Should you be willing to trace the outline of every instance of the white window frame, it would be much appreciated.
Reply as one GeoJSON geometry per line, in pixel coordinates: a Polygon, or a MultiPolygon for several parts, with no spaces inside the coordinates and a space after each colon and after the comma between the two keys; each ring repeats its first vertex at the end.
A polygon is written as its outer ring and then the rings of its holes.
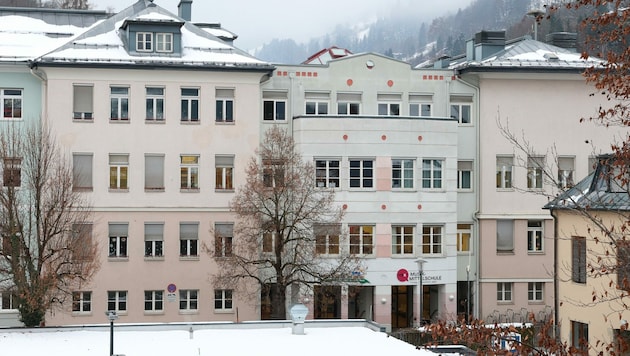
{"type": "Polygon", "coordinates": [[[422,226],[422,255],[443,255],[444,231],[444,225],[434,224],[427,224],[422,226]]]}
{"type": "Polygon", "coordinates": [[[467,254],[472,251],[472,243],[473,241],[472,236],[473,232],[472,230],[473,224],[463,224],[457,223],[457,253],[467,254]],[[467,234],[467,244],[464,243],[465,237],[467,234]],[[468,245],[468,249],[464,249],[464,245],[468,245]]]}
{"type": "Polygon", "coordinates": [[[231,257],[233,253],[234,224],[230,222],[231,223],[215,223],[214,231],[215,233],[215,257],[221,258],[222,257],[231,257]]]}
{"type": "Polygon", "coordinates": [[[263,121],[277,121],[286,122],[287,116],[287,99],[265,99],[263,102],[263,121]]]}
{"type": "Polygon", "coordinates": [[[199,108],[200,88],[194,88],[182,87],[180,90],[181,99],[180,114],[181,118],[181,122],[199,122],[199,108]],[[186,111],[181,110],[185,104],[186,111]]]}
{"type": "Polygon", "coordinates": [[[85,84],[73,84],[73,120],[82,121],[80,120],[93,121],[93,109],[94,111],[93,102],[93,85],[85,84]]]}
{"type": "Polygon", "coordinates": [[[457,186],[458,190],[463,191],[473,191],[473,172],[474,168],[473,161],[458,161],[457,178],[457,186]],[[468,176],[469,187],[465,187],[463,184],[465,180],[467,174],[468,176]]]}
{"type": "Polygon", "coordinates": [[[215,155],[215,190],[220,191],[234,191],[234,163],[235,157],[232,155],[215,155]]]}
{"type": "Polygon", "coordinates": [[[510,155],[497,155],[496,158],[496,188],[500,190],[508,190],[513,188],[512,184],[513,176],[514,156],[510,155]]]}
{"type": "Polygon", "coordinates": [[[306,100],[305,103],[305,115],[314,115],[312,116],[319,115],[328,115],[329,113],[329,101],[310,100],[306,100]]]}
{"type": "Polygon", "coordinates": [[[401,114],[401,103],[399,102],[380,102],[377,104],[378,112],[378,116],[400,116],[401,114]]]}
{"type": "Polygon", "coordinates": [[[276,232],[267,231],[262,233],[261,242],[261,249],[262,253],[272,253],[276,250],[275,249],[277,243],[276,232]]]}
{"type": "Polygon", "coordinates": [[[165,190],[164,183],[164,154],[145,154],[145,170],[144,172],[145,176],[144,187],[145,191],[154,192],[162,192],[165,190]]]}
{"type": "Polygon", "coordinates": [[[544,156],[529,156],[527,160],[527,188],[530,189],[538,190],[543,188],[544,172],[543,173],[544,165],[544,156]]]}
{"type": "Polygon", "coordinates": [[[72,313],[92,313],[92,291],[76,291],[72,293],[72,313]]]}
{"type": "Polygon", "coordinates": [[[3,164],[2,177],[3,175],[3,186],[17,188],[21,186],[21,170],[22,158],[16,157],[7,157],[2,160],[3,164]]]}
{"type": "Polygon", "coordinates": [[[234,99],[235,97],[233,88],[215,88],[215,121],[221,123],[234,123],[234,108],[235,110],[234,99]]]}
{"type": "Polygon", "coordinates": [[[161,122],[165,120],[164,110],[165,96],[165,87],[146,87],[145,89],[146,97],[145,101],[146,119],[148,121],[161,122]]]}
{"type": "Polygon", "coordinates": [[[128,190],[129,174],[129,154],[109,154],[109,162],[110,180],[109,190],[128,190]]]}
{"type": "Polygon", "coordinates": [[[156,33],[155,36],[155,50],[156,52],[165,53],[172,53],[173,51],[173,34],[171,33],[156,33]]]}
{"type": "Polygon", "coordinates": [[[362,225],[352,224],[348,225],[349,233],[349,252],[351,255],[362,256],[372,256],[375,252],[375,226],[362,224],[362,225]]]}
{"type": "Polygon", "coordinates": [[[180,234],[179,238],[180,244],[180,257],[186,258],[188,257],[199,258],[199,251],[198,230],[199,226],[198,222],[180,222],[180,234]]]}
{"type": "Polygon", "coordinates": [[[559,187],[564,189],[572,187],[574,184],[575,160],[575,157],[558,157],[558,183],[559,187]]]}
{"type": "Polygon", "coordinates": [[[390,161],[392,161],[392,189],[414,189],[415,183],[415,160],[411,159],[394,158],[390,161]]]}
{"type": "Polygon", "coordinates": [[[442,159],[422,159],[422,189],[433,189],[435,190],[444,189],[443,179],[444,165],[445,161],[442,159]]]}
{"type": "Polygon", "coordinates": [[[316,185],[319,188],[340,188],[340,183],[341,161],[338,159],[315,159],[316,185]]]}
{"type": "Polygon", "coordinates": [[[528,253],[539,253],[544,252],[544,220],[527,220],[527,245],[528,253]],[[537,223],[540,226],[536,226],[537,223]]]}
{"type": "Polygon", "coordinates": [[[543,282],[528,282],[528,302],[535,303],[539,303],[544,301],[544,287],[545,283],[543,282]]]}
{"type": "Polygon", "coordinates": [[[497,253],[514,253],[514,220],[510,219],[500,219],[496,220],[497,228],[497,253]]]}
{"type": "Polygon", "coordinates": [[[199,183],[199,165],[200,155],[186,155],[180,155],[180,189],[185,191],[196,190],[200,190],[199,183]]]}
{"type": "Polygon", "coordinates": [[[120,291],[118,290],[112,291],[111,290],[107,292],[107,311],[125,312],[127,311],[128,293],[127,291],[120,291]],[[114,307],[112,310],[111,306],[113,302],[114,307]]]}
{"type": "Polygon", "coordinates": [[[164,223],[145,223],[144,226],[145,255],[145,258],[163,258],[164,254],[164,223]]]}
{"type": "Polygon", "coordinates": [[[511,282],[498,282],[497,285],[497,302],[502,303],[507,303],[512,302],[513,298],[513,283],[511,282]]]}
{"type": "Polygon", "coordinates": [[[144,313],[162,313],[164,310],[164,290],[144,290],[144,313]]]}
{"type": "Polygon", "coordinates": [[[397,256],[413,256],[415,253],[415,225],[392,225],[392,255],[397,256]]]}
{"type": "Polygon", "coordinates": [[[129,253],[128,234],[128,223],[109,223],[108,240],[108,258],[127,258],[129,253]]]}
{"type": "Polygon", "coordinates": [[[361,109],[362,93],[356,92],[352,92],[348,93],[337,93],[337,99],[336,97],[337,105],[337,114],[340,115],[355,116],[361,114],[361,109]]]}
{"type": "Polygon", "coordinates": [[[473,120],[472,105],[468,103],[451,103],[450,112],[450,117],[457,120],[460,125],[467,125],[469,126],[473,124],[473,120]],[[467,122],[463,121],[466,119],[465,113],[467,113],[467,117],[468,121],[467,122]]]}
{"type": "Polygon", "coordinates": [[[129,121],[129,87],[123,86],[110,86],[110,121],[129,121]]]}
{"type": "Polygon", "coordinates": [[[410,103],[409,106],[409,116],[416,117],[431,117],[432,115],[432,104],[430,103],[422,103],[418,102],[420,103],[410,103]]]}
{"type": "Polygon", "coordinates": [[[199,307],[199,290],[195,289],[179,289],[179,310],[182,312],[197,312],[199,307]]]}
{"type": "Polygon", "coordinates": [[[341,240],[340,225],[331,225],[321,224],[314,226],[315,244],[316,254],[322,256],[338,256],[341,252],[341,240]]]}
{"type": "Polygon", "coordinates": [[[15,88],[0,88],[0,111],[2,120],[8,120],[23,119],[23,89],[15,88]]]}
{"type": "Polygon", "coordinates": [[[371,159],[349,159],[349,178],[348,187],[352,189],[375,189],[375,160],[370,158],[371,159]]]}
{"type": "Polygon", "coordinates": [[[139,52],[153,52],[153,42],[154,34],[151,32],[137,32],[136,35],[136,51],[139,52]]]}
{"type": "Polygon", "coordinates": [[[93,191],[93,153],[73,153],[73,191],[93,191]]]}
{"type": "Polygon", "coordinates": [[[215,311],[233,311],[233,290],[229,289],[214,289],[214,307],[215,311]]]}
{"type": "Polygon", "coordinates": [[[0,292],[0,310],[5,311],[17,311],[16,298],[15,293],[8,291],[2,291],[4,292],[0,292]]]}

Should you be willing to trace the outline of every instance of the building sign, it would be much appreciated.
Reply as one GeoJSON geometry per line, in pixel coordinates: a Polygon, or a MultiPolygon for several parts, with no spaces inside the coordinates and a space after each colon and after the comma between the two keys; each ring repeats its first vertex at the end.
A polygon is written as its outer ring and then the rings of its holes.
{"type": "MultiPolygon", "coordinates": [[[[419,283],[419,275],[420,275],[419,271],[414,271],[410,272],[406,269],[402,268],[396,272],[396,277],[399,282],[410,282],[419,283]]],[[[423,284],[442,284],[442,275],[433,273],[423,272],[422,280],[423,284]]]]}
{"type": "Polygon", "coordinates": [[[177,289],[175,284],[172,284],[172,283],[167,286],[167,301],[170,302],[176,302],[177,298],[176,293],[175,293],[177,289]]]}

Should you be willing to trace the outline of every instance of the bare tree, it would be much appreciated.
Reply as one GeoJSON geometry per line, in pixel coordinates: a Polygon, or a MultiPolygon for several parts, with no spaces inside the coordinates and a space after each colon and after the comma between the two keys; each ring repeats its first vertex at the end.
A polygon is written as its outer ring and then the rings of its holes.
{"type": "Polygon", "coordinates": [[[232,287],[244,280],[255,286],[257,294],[241,289],[251,297],[264,295],[263,300],[263,313],[274,319],[285,319],[288,293],[299,294],[315,285],[343,283],[351,278],[352,274],[360,268],[360,261],[343,248],[340,225],[343,211],[334,203],[334,191],[316,186],[314,165],[303,161],[289,133],[282,128],[274,127],[266,132],[256,155],[250,161],[246,170],[247,180],[244,186],[239,187],[230,207],[237,215],[233,244],[226,240],[220,231],[215,231],[215,246],[212,250],[219,268],[214,278],[215,285],[232,287]],[[320,253],[328,252],[327,258],[321,258],[320,253]]]}
{"type": "Polygon", "coordinates": [[[0,155],[3,165],[3,184],[0,190],[0,235],[2,242],[0,253],[0,286],[11,292],[23,323],[29,327],[41,325],[45,322],[45,312],[55,305],[62,304],[81,283],[90,279],[99,267],[96,257],[96,243],[91,238],[90,210],[80,194],[72,190],[73,174],[69,161],[61,153],[50,130],[39,126],[19,127],[12,124],[5,128],[0,139],[0,155]]]}

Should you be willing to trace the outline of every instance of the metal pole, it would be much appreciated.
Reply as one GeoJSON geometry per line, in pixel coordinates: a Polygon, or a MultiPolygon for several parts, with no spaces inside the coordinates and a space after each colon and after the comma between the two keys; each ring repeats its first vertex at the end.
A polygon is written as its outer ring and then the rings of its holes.
{"type": "Polygon", "coordinates": [[[469,264],[466,269],[467,277],[467,300],[466,317],[466,321],[468,324],[470,317],[470,291],[470,281],[469,276],[470,268],[469,264]]]}
{"type": "Polygon", "coordinates": [[[423,276],[423,272],[421,268],[420,267],[419,274],[419,318],[420,326],[422,326],[423,318],[423,286],[422,282],[423,276]]]}
{"type": "Polygon", "coordinates": [[[110,356],[113,356],[114,354],[114,337],[113,328],[114,320],[112,319],[110,319],[110,356]]]}

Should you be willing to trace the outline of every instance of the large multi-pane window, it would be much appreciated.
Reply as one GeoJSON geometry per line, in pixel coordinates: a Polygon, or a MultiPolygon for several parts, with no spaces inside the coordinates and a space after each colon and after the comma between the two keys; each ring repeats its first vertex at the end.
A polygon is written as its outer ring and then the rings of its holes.
{"type": "Polygon", "coordinates": [[[572,281],[576,283],[580,283],[582,284],[586,283],[587,272],[586,267],[587,267],[586,258],[586,239],[582,237],[573,236],[571,242],[572,240],[572,281]]]}
{"type": "Polygon", "coordinates": [[[215,289],[214,292],[214,309],[218,311],[231,311],[233,307],[233,295],[232,290],[226,289],[215,289]]]}
{"type": "Polygon", "coordinates": [[[543,302],[544,284],[543,282],[528,282],[528,301],[531,302],[543,302]]]}
{"type": "Polygon", "coordinates": [[[471,106],[470,104],[460,103],[452,103],[451,106],[451,111],[450,115],[452,119],[457,119],[460,124],[472,124],[471,106]]]}
{"type": "Polygon", "coordinates": [[[314,230],[316,249],[316,254],[327,255],[338,255],[340,252],[340,226],[336,224],[320,224],[314,226],[314,230]]]}
{"type": "Polygon", "coordinates": [[[128,237],[128,223],[109,223],[109,257],[127,257],[128,237]]]}
{"type": "Polygon", "coordinates": [[[263,94],[263,120],[268,121],[286,121],[287,92],[268,91],[264,91],[263,94]]]}
{"type": "Polygon", "coordinates": [[[73,120],[93,120],[93,86],[89,85],[84,85],[75,84],[73,87],[73,120]]]}
{"type": "Polygon", "coordinates": [[[0,292],[0,310],[6,311],[9,310],[15,310],[17,309],[16,298],[15,293],[8,291],[4,291],[0,292]]]}
{"type": "Polygon", "coordinates": [[[398,226],[392,226],[392,255],[414,255],[414,226],[410,225],[400,225],[398,226]]]}
{"type": "Polygon", "coordinates": [[[496,156],[496,188],[503,189],[507,189],[512,188],[512,178],[513,160],[513,156],[496,156]]]}
{"type": "Polygon", "coordinates": [[[179,311],[197,311],[198,307],[198,298],[199,290],[187,290],[183,289],[179,291],[179,311]]]}
{"type": "Polygon", "coordinates": [[[155,121],[164,121],[164,87],[146,87],[146,120],[155,121]]]}
{"type": "Polygon", "coordinates": [[[125,154],[109,154],[110,180],[109,189],[128,189],[128,179],[129,159],[129,155],[125,154]]]}
{"type": "Polygon", "coordinates": [[[442,254],[443,226],[439,225],[424,225],[422,233],[422,254],[442,254]]]}
{"type": "Polygon", "coordinates": [[[0,89],[0,109],[2,113],[2,119],[22,119],[22,106],[23,96],[22,89],[0,89]]]}
{"type": "Polygon", "coordinates": [[[473,161],[458,161],[458,167],[457,174],[458,172],[457,181],[457,188],[460,190],[472,190],[472,185],[473,161]]]}
{"type": "Polygon", "coordinates": [[[340,179],[340,161],[332,159],[332,160],[319,159],[315,160],[316,178],[316,183],[317,187],[324,188],[324,187],[333,188],[339,187],[340,179]]]}
{"type": "Polygon", "coordinates": [[[514,230],[513,232],[514,225],[514,221],[507,219],[497,220],[497,238],[496,247],[498,253],[506,253],[514,251],[514,230]]]}
{"type": "Polygon", "coordinates": [[[373,254],[374,250],[374,226],[370,225],[349,225],[349,250],[350,254],[357,255],[369,255],[373,254]]]}
{"type": "Polygon", "coordinates": [[[180,256],[185,257],[189,257],[198,256],[198,223],[180,223],[180,256]]]}
{"type": "Polygon", "coordinates": [[[374,188],[374,160],[370,159],[351,159],[349,162],[349,188],[374,188]]]}
{"type": "Polygon", "coordinates": [[[510,282],[498,282],[497,285],[497,301],[500,302],[511,302],[512,300],[512,287],[514,285],[510,282]]]}
{"type": "Polygon", "coordinates": [[[234,226],[233,223],[215,223],[215,229],[214,227],[215,237],[215,257],[228,257],[232,256],[233,230],[234,226]]]}
{"type": "Polygon", "coordinates": [[[129,87],[110,87],[110,120],[129,120],[129,87]]]}
{"type": "Polygon", "coordinates": [[[337,93],[337,111],[338,115],[360,115],[361,94],[359,93],[337,93]]]}
{"type": "Polygon", "coordinates": [[[392,159],[392,188],[405,188],[409,189],[414,188],[414,160],[410,159],[392,159]]]}
{"type": "Polygon", "coordinates": [[[164,224],[162,223],[145,223],[144,227],[145,249],[145,257],[163,257],[163,250],[164,236],[163,238],[164,224]]]}
{"type": "Polygon", "coordinates": [[[149,52],[153,51],[153,33],[149,32],[140,32],[136,33],[136,50],[139,52],[149,52]]]}
{"type": "Polygon", "coordinates": [[[93,178],[92,174],[93,154],[91,153],[73,153],[73,191],[91,191],[93,188],[93,178]]]}
{"type": "Polygon", "coordinates": [[[144,292],[144,310],[148,312],[159,312],[163,311],[163,305],[164,301],[163,290],[148,290],[144,292]]]}
{"type": "Polygon", "coordinates": [[[92,311],[91,305],[92,301],[92,292],[88,291],[79,291],[75,292],[72,292],[72,312],[82,312],[84,313],[92,311]]]}
{"type": "Polygon", "coordinates": [[[538,156],[529,156],[527,162],[527,187],[531,189],[539,189],[543,187],[543,177],[544,157],[538,156]]]}
{"type": "Polygon", "coordinates": [[[467,252],[471,251],[472,224],[457,224],[457,252],[467,252]]]}
{"type": "Polygon", "coordinates": [[[8,157],[3,159],[3,187],[17,187],[21,186],[21,167],[22,159],[15,157],[8,157]]]}
{"type": "Polygon", "coordinates": [[[539,220],[528,220],[527,225],[527,240],[528,252],[543,252],[543,221],[539,220]]]}
{"type": "Polygon", "coordinates": [[[264,186],[269,188],[276,187],[283,187],[285,183],[285,164],[287,163],[280,160],[263,159],[263,182],[264,186]]]}
{"type": "Polygon", "coordinates": [[[127,291],[107,291],[108,298],[107,303],[107,310],[110,311],[122,312],[127,311],[127,291]]]}
{"type": "Polygon", "coordinates": [[[145,180],[144,187],[146,191],[164,191],[164,154],[145,154],[145,180]]]}
{"type": "Polygon", "coordinates": [[[199,155],[180,155],[180,189],[190,189],[194,190],[199,189],[199,155]]]}
{"type": "Polygon", "coordinates": [[[584,353],[588,352],[589,346],[588,323],[584,323],[576,321],[571,320],[571,345],[584,353]]]}
{"type": "Polygon", "coordinates": [[[234,155],[215,155],[215,190],[234,190],[233,180],[234,164],[234,155]]]}
{"type": "Polygon", "coordinates": [[[199,88],[181,88],[181,122],[195,122],[199,121],[199,88]]]}
{"type": "Polygon", "coordinates": [[[432,102],[433,98],[432,95],[410,94],[409,97],[409,116],[418,117],[430,117],[432,114],[432,102]]]}
{"type": "Polygon", "coordinates": [[[164,52],[168,53],[173,52],[173,34],[171,33],[156,33],[155,35],[156,43],[156,47],[155,45],[156,52],[164,52]]]}
{"type": "Polygon", "coordinates": [[[422,187],[430,189],[438,189],[442,188],[442,184],[443,160],[435,159],[424,159],[422,162],[422,187]]]}
{"type": "Polygon", "coordinates": [[[400,114],[400,103],[397,103],[388,102],[384,103],[378,103],[378,115],[381,116],[399,116],[400,114]]]}
{"type": "Polygon", "coordinates": [[[560,188],[568,188],[574,186],[574,169],[575,157],[558,157],[558,184],[560,188]]]}
{"type": "Polygon", "coordinates": [[[215,112],[216,116],[215,118],[216,122],[234,122],[234,89],[230,88],[217,88],[215,91],[215,112]]]}

